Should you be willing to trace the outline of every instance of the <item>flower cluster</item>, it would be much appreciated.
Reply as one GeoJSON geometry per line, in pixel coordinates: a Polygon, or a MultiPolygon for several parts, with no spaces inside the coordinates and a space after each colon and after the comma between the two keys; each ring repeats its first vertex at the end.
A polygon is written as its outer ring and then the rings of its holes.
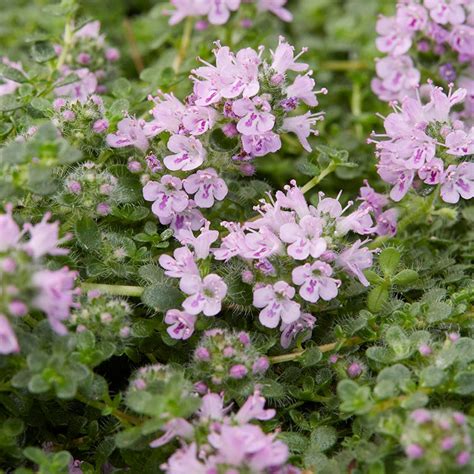
{"type": "Polygon", "coordinates": [[[472,118],[474,110],[474,83],[470,69],[474,60],[474,12],[471,0],[404,0],[398,2],[396,15],[392,17],[381,17],[377,24],[378,37],[376,42],[377,48],[388,55],[376,63],[377,77],[372,80],[372,88],[379,98],[386,101],[401,100],[406,96],[414,96],[416,87],[420,82],[421,75],[417,65],[429,62],[438,67],[437,73],[445,82],[450,83],[456,80],[458,85],[469,89],[469,98],[465,105],[465,113],[472,118]],[[418,50],[409,55],[411,46],[416,45],[418,50]],[[457,55],[457,60],[451,60],[457,55]]]}
{"type": "Polygon", "coordinates": [[[91,290],[80,299],[80,306],[73,311],[67,323],[68,327],[79,333],[87,330],[100,335],[101,338],[106,339],[127,338],[130,334],[130,318],[131,308],[126,300],[116,298],[112,298],[102,295],[96,290],[91,290]]]}
{"type": "Polygon", "coordinates": [[[408,459],[417,466],[423,466],[431,472],[443,472],[461,468],[469,463],[471,454],[472,442],[467,425],[466,417],[463,413],[450,411],[439,411],[423,409],[417,409],[411,413],[402,434],[401,441],[408,459]]]}
{"type": "Polygon", "coordinates": [[[66,176],[64,183],[64,187],[57,196],[60,203],[64,206],[76,209],[80,209],[94,216],[106,216],[111,212],[112,206],[119,197],[120,191],[118,184],[117,178],[107,171],[101,171],[98,165],[93,162],[89,161],[78,166],[66,176]]]}
{"type": "Polygon", "coordinates": [[[106,87],[101,83],[111,74],[112,64],[120,58],[119,50],[107,46],[104,35],[100,34],[100,21],[93,21],[86,24],[74,32],[69,43],[62,46],[56,45],[55,49],[59,59],[64,84],[55,88],[55,95],[59,97],[68,97],[85,101],[89,95],[96,93],[105,93],[106,87]]]}
{"type": "Polygon", "coordinates": [[[183,441],[182,447],[175,452],[161,468],[168,474],[177,474],[183,472],[192,472],[198,474],[205,474],[211,472],[226,472],[264,474],[298,474],[300,470],[287,464],[289,453],[288,447],[281,441],[275,439],[275,434],[265,434],[258,425],[249,422],[253,420],[267,420],[274,417],[275,409],[265,409],[265,400],[257,390],[242,406],[236,413],[230,414],[230,407],[224,407],[223,397],[215,393],[209,393],[204,396],[200,407],[195,416],[189,421],[182,418],[174,418],[164,425],[164,435],[150,443],[150,447],[160,447],[177,437],[183,441]]]}
{"type": "Polygon", "coordinates": [[[372,251],[366,247],[367,240],[350,241],[348,237],[350,232],[364,236],[376,233],[377,227],[371,216],[372,208],[365,202],[356,210],[346,216],[345,212],[353,203],[343,208],[338,199],[326,198],[320,193],[318,206],[308,204],[301,190],[292,182],[291,186],[285,186],[285,192],[279,191],[271,202],[264,201],[256,208],[260,214],[259,218],[242,224],[225,222],[228,233],[222,240],[220,247],[213,251],[215,259],[227,261],[235,257],[240,257],[248,268],[241,273],[243,281],[253,285],[253,306],[260,310],[259,319],[263,326],[274,328],[281,324],[281,330],[285,333],[295,335],[293,324],[302,329],[309,328],[314,324],[306,310],[312,311],[312,305],[320,301],[329,301],[336,298],[344,275],[355,276],[363,285],[369,286],[363,271],[372,265],[372,251]]]}
{"type": "Polygon", "coordinates": [[[50,214],[46,214],[41,222],[35,225],[26,223],[22,231],[13,218],[10,205],[6,214],[0,214],[0,353],[6,354],[20,351],[18,342],[12,327],[16,321],[27,315],[32,310],[40,311],[45,313],[53,330],[59,334],[65,334],[67,330],[63,322],[69,317],[71,308],[75,306],[75,296],[78,292],[74,287],[76,274],[65,267],[59,270],[51,270],[44,268],[41,264],[42,258],[47,255],[64,255],[69,251],[58,247],[70,237],[59,238],[59,222],[49,223],[50,214]],[[25,235],[29,236],[28,240],[24,240],[25,235]]]}
{"type": "Polygon", "coordinates": [[[56,98],[53,104],[55,114],[52,121],[58,128],[63,136],[70,140],[73,144],[77,144],[85,151],[92,154],[96,153],[103,147],[105,140],[105,134],[109,125],[108,121],[105,117],[105,111],[102,99],[95,94],[90,96],[82,102],[75,99],[56,98]]]}
{"type": "Polygon", "coordinates": [[[203,313],[206,317],[215,316],[221,311],[222,301],[227,293],[227,285],[219,275],[212,273],[202,275],[199,267],[196,261],[205,260],[209,256],[211,244],[218,239],[218,231],[209,230],[209,222],[200,231],[200,235],[196,238],[191,229],[181,230],[176,237],[185,245],[176,249],[172,256],[164,254],[160,256],[159,263],[165,270],[165,275],[172,278],[178,278],[180,290],[186,295],[182,310],[174,309],[169,310],[165,316],[165,322],[170,325],[167,331],[171,337],[177,339],[187,339],[194,333],[194,327],[198,314],[203,313]]]}
{"type": "MultiPolygon", "coordinates": [[[[187,17],[199,17],[206,16],[209,23],[215,25],[223,25],[229,20],[231,13],[236,11],[241,7],[241,3],[254,3],[258,12],[270,12],[274,14],[282,20],[288,22],[292,21],[292,15],[284,6],[288,0],[257,0],[253,1],[231,0],[171,0],[174,10],[167,12],[170,16],[169,24],[174,25],[180,22],[187,17]]],[[[207,21],[200,21],[197,27],[202,30],[207,27],[207,21]]],[[[241,24],[248,27],[250,19],[243,19],[241,24]]]]}
{"type": "Polygon", "coordinates": [[[195,208],[209,208],[217,201],[223,200],[227,194],[227,187],[221,176],[226,171],[239,170],[245,177],[255,172],[254,159],[280,150],[282,133],[295,133],[306,151],[312,151],[307,137],[317,133],[312,127],[322,117],[322,113],[302,112],[300,105],[314,107],[318,105],[317,93],[326,93],[325,89],[315,92],[315,82],[310,71],[290,79],[290,72],[302,73],[308,70],[308,65],[297,61],[301,53],[296,55],[293,47],[282,38],[269,61],[262,59],[264,48],[257,50],[246,48],[234,53],[227,47],[217,44],[214,54],[216,58],[215,66],[207,63],[193,71],[194,90],[183,103],[172,94],[160,94],[151,100],[156,104],[151,111],[153,119],[149,122],[128,117],[119,122],[117,132],[107,135],[107,142],[113,149],[132,146],[144,152],[151,146],[150,140],[167,139],[167,152],[160,163],[153,154],[153,167],[161,176],[160,182],[152,180],[144,188],[144,199],[155,202],[152,209],[163,224],[176,221],[178,214],[196,215],[195,208]],[[169,176],[163,168],[174,174],[169,176]],[[184,171],[187,178],[182,179],[184,171]]]}
{"type": "Polygon", "coordinates": [[[218,388],[229,381],[246,380],[250,377],[263,375],[269,367],[269,360],[260,354],[251,343],[250,335],[245,332],[232,332],[227,329],[215,329],[207,330],[194,352],[194,362],[192,366],[193,373],[200,381],[196,388],[205,393],[209,387],[218,388]]]}
{"type": "Polygon", "coordinates": [[[396,201],[400,201],[412,186],[417,189],[439,185],[441,198],[447,203],[457,203],[461,197],[466,200],[474,197],[474,165],[468,157],[474,153],[474,129],[468,129],[462,121],[453,119],[451,108],[465,99],[466,89],[450,90],[446,95],[441,88],[428,83],[427,89],[428,97],[425,104],[419,94],[416,98],[406,97],[400,105],[393,104],[394,111],[384,119],[385,135],[372,134],[373,138],[368,141],[376,143],[376,153],[378,160],[378,171],[383,180],[393,185],[390,197],[396,201]],[[381,138],[377,142],[374,138],[381,138]]]}

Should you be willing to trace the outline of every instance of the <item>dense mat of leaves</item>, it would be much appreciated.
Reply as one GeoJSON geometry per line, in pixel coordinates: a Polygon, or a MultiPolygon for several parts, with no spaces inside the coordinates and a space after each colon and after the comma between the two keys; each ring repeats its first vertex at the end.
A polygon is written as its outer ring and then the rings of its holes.
{"type": "Polygon", "coordinates": [[[0,16],[0,473],[75,473],[262,474],[474,472],[474,388],[474,204],[474,9],[470,0],[186,0],[34,1],[20,0],[6,4],[0,16]]]}

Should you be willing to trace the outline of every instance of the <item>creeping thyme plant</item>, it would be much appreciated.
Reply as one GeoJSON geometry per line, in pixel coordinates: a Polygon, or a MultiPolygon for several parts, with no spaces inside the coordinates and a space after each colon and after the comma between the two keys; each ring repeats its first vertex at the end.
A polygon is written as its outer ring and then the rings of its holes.
{"type": "Polygon", "coordinates": [[[474,8],[471,0],[140,0],[64,0],[55,3],[21,0],[3,5],[0,21],[0,473],[330,474],[474,473],[474,242],[474,8]]]}

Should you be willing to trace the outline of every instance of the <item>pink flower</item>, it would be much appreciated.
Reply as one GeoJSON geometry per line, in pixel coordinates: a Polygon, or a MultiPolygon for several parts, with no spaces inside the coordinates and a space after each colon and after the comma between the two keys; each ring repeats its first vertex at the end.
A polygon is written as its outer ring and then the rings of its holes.
{"type": "Polygon", "coordinates": [[[311,134],[317,134],[317,131],[312,130],[312,126],[322,119],[321,113],[313,114],[309,112],[304,113],[306,114],[293,117],[288,117],[283,120],[282,130],[296,134],[301,144],[306,151],[310,152],[312,149],[307,139],[311,134]]]}
{"type": "Polygon", "coordinates": [[[380,99],[386,101],[401,100],[408,96],[413,96],[415,92],[415,88],[419,85],[420,77],[420,71],[414,66],[413,61],[408,55],[402,55],[400,56],[388,56],[382,59],[376,60],[376,72],[378,77],[373,79],[371,85],[372,89],[380,99]]]}
{"type": "Polygon", "coordinates": [[[450,133],[446,136],[445,143],[448,148],[447,153],[457,156],[463,156],[467,155],[474,154],[474,127],[472,127],[468,133],[463,130],[456,130],[450,133]]]}
{"type": "Polygon", "coordinates": [[[199,207],[204,208],[209,208],[213,206],[215,200],[222,201],[228,193],[228,189],[224,180],[219,177],[216,171],[212,168],[206,168],[208,169],[198,171],[194,174],[186,178],[183,182],[183,187],[188,194],[194,194],[194,200],[199,207]]]}
{"type": "Polygon", "coordinates": [[[446,202],[456,204],[462,196],[463,199],[470,199],[474,197],[474,163],[470,162],[466,162],[457,166],[455,165],[449,165],[442,178],[442,182],[440,194],[442,199],[446,202]]]}
{"type": "Polygon", "coordinates": [[[280,227],[280,237],[282,241],[290,244],[287,249],[288,256],[289,255],[297,260],[305,260],[310,255],[316,259],[327,249],[327,244],[325,239],[321,237],[323,222],[319,218],[308,215],[302,218],[299,223],[287,223],[280,227]]]}
{"type": "Polygon", "coordinates": [[[333,271],[330,265],[326,263],[317,260],[311,264],[308,263],[302,266],[296,267],[292,272],[292,282],[300,286],[299,295],[305,300],[312,303],[316,303],[321,298],[326,301],[336,298],[341,281],[330,277],[333,271]]]}
{"type": "Polygon", "coordinates": [[[197,459],[197,447],[195,443],[188,445],[184,445],[176,451],[173,454],[167,461],[165,465],[159,466],[168,474],[183,474],[187,473],[200,474],[209,474],[209,469],[197,459]]]}
{"type": "Polygon", "coordinates": [[[388,210],[378,215],[376,219],[376,227],[375,232],[379,235],[387,235],[392,236],[396,235],[397,229],[397,218],[398,214],[396,209],[388,209],[388,210]]]}
{"type": "Polygon", "coordinates": [[[362,271],[363,270],[371,267],[373,261],[372,252],[368,249],[362,246],[364,242],[358,240],[336,257],[336,261],[337,265],[344,269],[348,273],[357,277],[364,286],[369,286],[369,283],[362,271]]]}
{"type": "Polygon", "coordinates": [[[240,4],[240,0],[209,0],[209,8],[208,19],[211,24],[217,25],[221,25],[225,24],[228,20],[230,16],[230,11],[235,11],[239,8],[240,4]]]}
{"type": "Polygon", "coordinates": [[[8,320],[4,315],[0,314],[0,354],[6,355],[13,353],[19,353],[20,349],[16,336],[8,320]]]}
{"type": "Polygon", "coordinates": [[[187,207],[182,211],[178,212],[172,211],[169,215],[163,216],[164,215],[158,216],[159,220],[162,225],[169,225],[172,230],[179,232],[180,230],[189,228],[194,231],[199,230],[205,222],[205,220],[202,214],[196,206],[193,200],[189,200],[187,207]]]}
{"type": "Polygon", "coordinates": [[[118,130],[115,134],[108,134],[106,140],[108,145],[113,148],[120,148],[130,146],[134,146],[143,152],[149,147],[148,140],[143,129],[144,121],[128,117],[120,121],[117,126],[118,130]]]}
{"type": "Polygon", "coordinates": [[[260,420],[268,420],[274,417],[276,413],[274,409],[264,409],[265,404],[266,400],[260,393],[257,389],[252,395],[248,397],[246,401],[239,410],[235,416],[235,420],[240,424],[244,424],[250,421],[255,419],[260,420]]]}
{"type": "Polygon", "coordinates": [[[187,275],[182,278],[180,282],[180,289],[185,293],[190,295],[183,303],[183,308],[192,315],[196,315],[202,312],[207,316],[214,316],[221,311],[222,301],[227,293],[227,286],[220,276],[214,274],[210,274],[203,278],[193,275],[187,275]]]}
{"type": "Polygon", "coordinates": [[[76,277],[76,273],[65,267],[60,270],[55,271],[47,270],[42,270],[34,274],[32,281],[38,291],[32,302],[35,307],[45,312],[52,328],[58,334],[63,335],[67,333],[67,329],[62,322],[68,318],[70,314],[70,309],[75,306],[74,298],[78,291],[74,287],[76,277]]]}
{"type": "Polygon", "coordinates": [[[443,25],[450,23],[454,25],[463,23],[465,20],[465,14],[463,6],[466,2],[463,0],[424,0],[424,4],[430,11],[431,18],[437,23],[443,25]]]}
{"type": "Polygon", "coordinates": [[[96,133],[101,133],[105,132],[108,128],[109,127],[109,123],[108,120],[104,119],[99,119],[95,121],[92,127],[92,130],[96,133]]]}
{"type": "Polygon", "coordinates": [[[176,8],[172,13],[169,22],[170,25],[174,25],[180,22],[185,18],[189,16],[199,16],[206,15],[209,9],[209,0],[171,0],[171,4],[176,8]]]}
{"type": "Polygon", "coordinates": [[[281,140],[278,134],[270,131],[260,135],[242,135],[242,142],[244,151],[253,156],[263,156],[278,151],[281,147],[281,140]]]}
{"type": "Polygon", "coordinates": [[[304,71],[308,68],[308,64],[302,63],[298,63],[297,61],[302,54],[307,51],[307,48],[303,48],[301,52],[295,56],[294,53],[294,47],[289,44],[283,36],[280,36],[278,45],[274,53],[272,51],[272,60],[271,68],[278,74],[285,74],[288,70],[300,72],[304,71]]]}
{"type": "Polygon", "coordinates": [[[167,329],[167,331],[171,338],[176,339],[180,339],[185,340],[191,337],[194,331],[194,327],[197,317],[193,315],[187,313],[176,309],[172,309],[167,311],[164,322],[170,325],[167,329]]]}
{"type": "Polygon", "coordinates": [[[183,245],[191,245],[193,248],[197,259],[204,259],[208,257],[210,252],[210,246],[219,238],[219,231],[209,229],[210,222],[206,221],[204,225],[200,230],[200,233],[196,238],[190,228],[179,230],[175,235],[176,239],[183,245]]]}
{"type": "Polygon", "coordinates": [[[396,17],[387,17],[381,16],[378,20],[376,26],[376,32],[380,35],[376,40],[377,49],[382,52],[397,56],[401,55],[407,52],[412,44],[411,33],[403,28],[397,21],[396,17]]]}
{"type": "Polygon", "coordinates": [[[54,93],[56,96],[63,97],[68,97],[79,100],[81,102],[85,102],[91,94],[95,93],[98,86],[97,76],[87,68],[77,69],[73,71],[66,67],[61,71],[64,77],[66,77],[72,73],[78,77],[78,81],[62,86],[55,88],[54,93]]]}
{"type": "MultiPolygon", "coordinates": [[[[298,75],[290,86],[287,87],[286,92],[288,98],[295,98],[301,100],[309,106],[313,107],[318,105],[318,101],[316,97],[316,92],[314,91],[315,81],[311,76],[312,70],[305,75],[298,75]]],[[[324,88],[322,91],[323,92],[327,91],[324,88]]]]}
{"type": "Polygon", "coordinates": [[[16,246],[21,236],[21,232],[18,226],[14,220],[12,216],[12,206],[7,204],[6,209],[6,214],[0,214],[0,252],[4,252],[7,250],[16,246]]]}
{"type": "Polygon", "coordinates": [[[51,223],[47,222],[51,216],[51,213],[47,212],[44,216],[41,222],[35,225],[25,224],[24,228],[30,233],[30,239],[24,246],[25,250],[34,258],[39,258],[47,254],[52,255],[63,255],[68,254],[69,250],[57,247],[68,240],[71,237],[68,235],[61,239],[59,239],[59,223],[58,221],[51,223]]]}
{"type": "Polygon", "coordinates": [[[181,278],[188,275],[199,275],[199,271],[194,259],[194,257],[190,250],[186,247],[181,247],[174,250],[173,254],[174,258],[169,255],[164,254],[160,256],[159,261],[160,265],[165,269],[165,275],[174,278],[181,278]]]}
{"type": "Polygon", "coordinates": [[[289,324],[282,322],[281,329],[281,334],[280,343],[283,348],[287,349],[292,343],[301,333],[306,331],[308,333],[300,341],[303,342],[311,337],[311,332],[316,322],[316,318],[308,313],[301,313],[300,317],[295,321],[289,324]]]}
{"type": "Polygon", "coordinates": [[[424,164],[418,171],[418,175],[421,180],[426,183],[430,185],[434,185],[439,183],[443,175],[444,167],[443,161],[438,158],[433,158],[424,164]]]}
{"type": "Polygon", "coordinates": [[[152,210],[155,215],[166,218],[176,212],[178,213],[185,210],[188,205],[188,196],[182,189],[182,182],[179,178],[168,175],[164,175],[161,179],[160,183],[154,181],[150,181],[144,186],[143,191],[144,200],[153,201],[152,210]]]}
{"type": "Polygon", "coordinates": [[[292,22],[293,16],[289,10],[283,7],[287,2],[287,0],[257,0],[257,9],[262,12],[269,11],[274,14],[282,20],[286,22],[292,22]]]}
{"type": "Polygon", "coordinates": [[[268,101],[257,96],[252,99],[245,98],[236,100],[233,104],[232,109],[235,114],[239,117],[241,117],[237,125],[237,130],[244,135],[261,135],[271,130],[275,123],[275,117],[270,113],[271,107],[268,101]]]}
{"type": "Polygon", "coordinates": [[[206,152],[199,140],[192,136],[188,137],[181,135],[172,135],[169,140],[167,146],[169,150],[176,154],[166,156],[163,161],[167,168],[173,171],[180,170],[187,171],[192,170],[198,167],[203,163],[206,156],[206,152]]]}
{"type": "Polygon", "coordinates": [[[259,319],[262,325],[266,327],[273,328],[277,327],[281,319],[284,323],[290,323],[298,319],[300,315],[300,305],[292,300],[295,294],[295,289],[283,281],[279,281],[273,285],[270,284],[254,290],[253,299],[253,305],[257,308],[263,308],[259,314],[259,319]]]}
{"type": "Polygon", "coordinates": [[[182,121],[184,128],[192,135],[200,135],[211,129],[216,122],[218,114],[215,109],[208,107],[193,106],[187,108],[182,121]]]}
{"type": "Polygon", "coordinates": [[[154,119],[150,122],[147,122],[144,127],[145,134],[149,137],[155,136],[163,131],[167,131],[174,134],[178,133],[182,127],[182,123],[186,108],[184,104],[171,93],[169,94],[163,94],[160,90],[156,98],[148,97],[156,104],[151,111],[154,119]]]}

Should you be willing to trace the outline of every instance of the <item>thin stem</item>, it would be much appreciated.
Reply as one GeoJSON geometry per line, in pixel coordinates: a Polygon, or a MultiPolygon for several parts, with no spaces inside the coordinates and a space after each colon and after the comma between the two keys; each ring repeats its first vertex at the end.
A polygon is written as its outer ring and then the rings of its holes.
{"type": "MultiPolygon", "coordinates": [[[[344,341],[334,342],[318,346],[318,348],[322,353],[329,352],[335,349],[340,346],[343,347],[347,347],[359,344],[364,341],[359,337],[353,337],[344,341]]],[[[300,357],[305,353],[305,349],[297,351],[291,353],[278,356],[268,357],[269,361],[273,364],[291,361],[296,359],[300,357]]]]}
{"type": "Polygon", "coordinates": [[[314,187],[318,184],[327,176],[333,172],[337,167],[337,165],[333,162],[331,162],[320,174],[314,177],[304,185],[301,189],[302,192],[305,193],[312,189],[314,187]]]}
{"type": "Polygon", "coordinates": [[[97,290],[101,292],[110,295],[125,296],[136,297],[140,297],[143,293],[144,289],[138,286],[116,285],[105,284],[91,283],[82,283],[81,288],[86,291],[97,290]]]}
{"type": "Polygon", "coordinates": [[[69,50],[72,45],[73,38],[74,24],[72,17],[69,15],[66,21],[64,33],[63,38],[63,43],[61,51],[55,68],[59,71],[64,64],[69,50]]]}
{"type": "Polygon", "coordinates": [[[175,73],[178,73],[181,66],[186,56],[186,54],[190,44],[192,33],[194,25],[194,21],[192,17],[188,17],[185,23],[183,32],[178,53],[173,63],[173,69],[175,73]]]}
{"type": "Polygon", "coordinates": [[[93,400],[89,400],[81,395],[76,393],[76,399],[82,403],[88,405],[101,411],[110,410],[110,414],[116,418],[123,423],[127,424],[136,425],[141,424],[141,419],[132,415],[130,415],[118,409],[113,408],[102,402],[93,400]]]}
{"type": "Polygon", "coordinates": [[[333,60],[331,61],[326,61],[321,63],[321,70],[330,71],[348,71],[361,70],[368,69],[368,65],[365,61],[357,60],[333,60]]]}

